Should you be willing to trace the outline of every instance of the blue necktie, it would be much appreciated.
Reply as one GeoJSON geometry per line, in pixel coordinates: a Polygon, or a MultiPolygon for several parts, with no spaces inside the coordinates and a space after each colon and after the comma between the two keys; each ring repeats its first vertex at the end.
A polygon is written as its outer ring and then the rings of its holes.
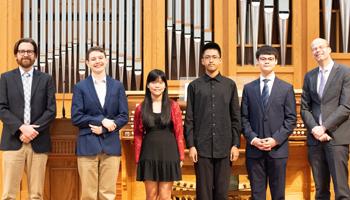
{"type": "Polygon", "coordinates": [[[264,110],[267,106],[269,95],[269,88],[267,84],[269,80],[270,81],[269,79],[265,79],[263,80],[264,84],[261,96],[262,98],[264,108],[264,110]]]}

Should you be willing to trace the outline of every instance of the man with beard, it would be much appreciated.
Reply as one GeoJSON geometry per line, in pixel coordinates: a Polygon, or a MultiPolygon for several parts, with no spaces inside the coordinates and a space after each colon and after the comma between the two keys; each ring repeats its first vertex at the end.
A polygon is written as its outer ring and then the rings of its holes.
{"type": "Polygon", "coordinates": [[[28,184],[29,199],[43,199],[43,190],[46,165],[51,145],[49,131],[49,125],[55,119],[56,113],[55,88],[52,77],[33,68],[33,65],[38,55],[36,42],[29,38],[22,38],[14,45],[14,54],[19,67],[6,73],[2,74],[0,81],[0,118],[3,123],[3,127],[0,148],[3,151],[2,168],[3,191],[1,199],[16,199],[16,195],[20,188],[20,182],[22,178],[23,170],[27,174],[28,184]]]}

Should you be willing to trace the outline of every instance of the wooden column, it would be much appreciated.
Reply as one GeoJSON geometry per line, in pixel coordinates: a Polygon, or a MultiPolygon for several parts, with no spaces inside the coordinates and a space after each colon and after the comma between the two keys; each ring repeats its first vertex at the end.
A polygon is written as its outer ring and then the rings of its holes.
{"type": "MultiPolygon", "coordinates": [[[[16,67],[16,62],[14,58],[13,51],[13,47],[16,41],[20,38],[21,34],[21,0],[1,0],[0,3],[0,44],[0,53],[1,57],[0,62],[0,74],[16,67]]],[[[2,178],[0,181],[0,195],[2,192],[2,178]]],[[[2,163],[2,152],[0,152],[0,163],[2,163]]],[[[0,135],[2,131],[2,124],[0,121],[0,135]]],[[[2,165],[0,165],[0,178],[2,171],[2,165]]]]}
{"type": "Polygon", "coordinates": [[[320,1],[307,1],[306,10],[307,13],[306,20],[308,24],[306,28],[307,32],[307,34],[305,34],[306,38],[307,38],[304,44],[304,48],[306,49],[307,60],[306,64],[307,70],[308,71],[312,69],[317,65],[313,58],[310,45],[312,41],[320,35],[320,24],[320,1]]]}
{"type": "Polygon", "coordinates": [[[13,47],[15,43],[21,36],[21,0],[1,0],[0,3],[0,33],[0,55],[3,57],[0,60],[0,73],[7,71],[16,67],[16,62],[14,58],[13,51],[13,47]]]}
{"type": "Polygon", "coordinates": [[[165,1],[159,1],[158,0],[156,4],[153,0],[144,0],[143,3],[143,27],[144,35],[143,33],[144,44],[143,49],[144,67],[143,71],[144,81],[145,82],[149,71],[156,68],[165,71],[165,10],[165,1]]]}

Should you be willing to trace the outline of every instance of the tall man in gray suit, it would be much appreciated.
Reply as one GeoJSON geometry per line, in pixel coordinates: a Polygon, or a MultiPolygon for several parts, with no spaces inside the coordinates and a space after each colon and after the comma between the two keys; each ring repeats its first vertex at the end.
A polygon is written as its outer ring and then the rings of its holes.
{"type": "Polygon", "coordinates": [[[331,50],[327,41],[318,37],[311,44],[311,48],[313,55],[319,66],[309,72],[305,76],[303,90],[301,101],[301,112],[302,118],[308,130],[307,140],[308,150],[308,158],[311,166],[316,189],[315,199],[330,199],[330,194],[329,190],[330,184],[330,175],[334,184],[335,197],[337,200],[344,199],[350,199],[350,192],[348,182],[348,165],[349,155],[350,133],[350,69],[343,65],[334,62],[330,56],[331,50]]]}
{"type": "Polygon", "coordinates": [[[0,81],[0,119],[3,123],[3,127],[0,148],[3,152],[2,167],[3,192],[1,200],[16,200],[16,195],[20,188],[20,182],[22,178],[23,171],[26,172],[28,180],[28,199],[43,199],[43,189],[44,185],[46,164],[51,145],[49,131],[49,124],[55,119],[56,113],[55,88],[52,77],[33,68],[33,65],[38,55],[37,46],[34,40],[27,38],[19,40],[15,45],[14,50],[14,54],[19,67],[6,73],[2,74],[0,81]]]}

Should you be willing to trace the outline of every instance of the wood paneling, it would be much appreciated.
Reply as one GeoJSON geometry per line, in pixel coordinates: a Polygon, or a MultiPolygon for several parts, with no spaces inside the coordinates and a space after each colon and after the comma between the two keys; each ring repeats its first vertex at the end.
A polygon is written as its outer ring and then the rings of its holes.
{"type": "MultiPolygon", "coordinates": [[[[276,72],[279,77],[293,84],[296,90],[301,89],[305,73],[316,66],[310,50],[310,44],[312,40],[320,35],[320,0],[313,1],[292,0],[292,29],[290,33],[292,37],[291,45],[292,49],[291,64],[285,67],[277,66],[276,72]]],[[[72,126],[69,120],[59,119],[53,126],[54,134],[52,135],[53,151],[49,159],[45,189],[45,199],[55,199],[57,195],[66,195],[64,199],[74,199],[79,197],[79,181],[76,168],[75,147],[75,135],[77,130],[72,126]]],[[[214,40],[221,45],[223,54],[223,63],[220,67],[221,73],[236,80],[238,86],[241,90],[244,84],[257,78],[259,74],[259,69],[253,66],[240,67],[237,63],[237,1],[227,0],[213,0],[214,10],[214,40]]],[[[165,49],[166,43],[165,38],[166,34],[165,25],[165,9],[166,1],[143,0],[143,67],[144,82],[149,71],[156,68],[165,70],[165,49]]],[[[16,67],[16,62],[13,55],[13,47],[15,43],[21,36],[21,29],[22,25],[21,18],[22,0],[0,0],[0,56],[0,73],[7,71],[16,67]]],[[[290,148],[290,158],[288,163],[287,196],[296,199],[310,199],[314,193],[314,188],[306,158],[306,149],[303,138],[293,136],[290,148]]],[[[144,199],[144,189],[143,184],[135,181],[135,166],[133,158],[132,133],[129,129],[129,137],[124,136],[123,144],[123,153],[124,157],[117,185],[119,193],[118,199],[131,199],[136,195],[135,199],[144,199]]],[[[71,94],[57,94],[57,118],[61,118],[63,101],[65,106],[66,117],[70,118],[71,94]]],[[[131,112],[137,103],[141,102],[143,97],[143,91],[129,93],[129,104],[131,112]]],[[[183,93],[184,82],[173,80],[169,82],[169,88],[175,96],[183,93]]],[[[350,54],[338,53],[332,53],[333,58],[338,62],[350,65],[350,54]]],[[[25,199],[27,194],[26,182],[24,178],[19,198],[25,199]]],[[[186,173],[183,180],[194,181],[194,176],[186,173]]],[[[300,90],[297,92],[297,102],[300,103],[300,90]]],[[[303,132],[303,126],[295,131],[303,132]]],[[[2,187],[0,179],[0,193],[2,187]]],[[[0,130],[3,128],[0,122],[0,130]]],[[[0,151],[0,162],[2,160],[0,151]]]]}
{"type": "Polygon", "coordinates": [[[7,71],[16,67],[16,64],[13,53],[13,47],[15,43],[21,36],[21,0],[1,0],[0,3],[0,33],[0,55],[3,57],[0,60],[0,73],[7,71]]]}
{"type": "MultiPolygon", "coordinates": [[[[13,47],[16,41],[20,38],[21,32],[21,0],[1,0],[0,3],[0,53],[1,57],[0,62],[0,74],[16,67],[16,63],[13,54],[13,47]]],[[[2,193],[2,178],[0,181],[0,193],[2,193]]],[[[0,137],[2,130],[2,124],[0,121],[0,137]]],[[[2,164],[2,153],[0,150],[0,161],[2,164]]],[[[0,176],[1,178],[2,165],[0,165],[0,176]]]]}

